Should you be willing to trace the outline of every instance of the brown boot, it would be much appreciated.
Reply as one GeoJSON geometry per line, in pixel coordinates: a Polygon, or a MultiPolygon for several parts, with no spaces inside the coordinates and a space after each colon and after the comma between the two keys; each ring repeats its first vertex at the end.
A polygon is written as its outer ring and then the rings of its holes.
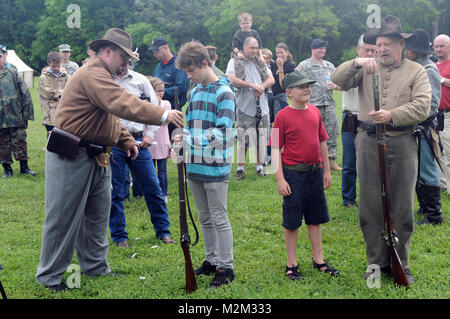
{"type": "Polygon", "coordinates": [[[329,160],[330,168],[331,170],[338,171],[342,171],[342,168],[338,166],[338,165],[335,160],[334,160],[330,158],[329,160]]]}

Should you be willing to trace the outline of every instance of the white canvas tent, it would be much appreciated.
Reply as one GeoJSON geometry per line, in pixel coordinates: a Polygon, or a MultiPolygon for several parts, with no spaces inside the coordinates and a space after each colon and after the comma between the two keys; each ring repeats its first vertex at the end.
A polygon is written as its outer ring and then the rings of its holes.
{"type": "Polygon", "coordinates": [[[16,67],[18,71],[19,75],[24,81],[29,89],[34,87],[33,86],[33,73],[34,71],[20,59],[17,55],[14,50],[8,50],[7,62],[10,63],[16,67]]]}

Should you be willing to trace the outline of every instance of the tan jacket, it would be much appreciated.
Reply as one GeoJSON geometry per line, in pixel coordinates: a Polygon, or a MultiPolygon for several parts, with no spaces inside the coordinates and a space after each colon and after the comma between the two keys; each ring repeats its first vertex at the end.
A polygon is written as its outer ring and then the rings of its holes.
{"type": "Polygon", "coordinates": [[[69,80],[64,90],[63,95],[56,112],[54,122],[55,126],[90,142],[110,146],[115,145],[124,151],[137,144],[135,140],[119,122],[118,117],[129,120],[146,124],[159,124],[165,109],[159,106],[140,99],[135,95],[128,92],[123,88],[116,84],[106,64],[97,57],[77,71],[69,80]]]}
{"type": "MultiPolygon", "coordinates": [[[[429,115],[431,99],[431,88],[426,71],[421,65],[406,59],[404,59],[399,65],[386,67],[377,61],[378,65],[380,100],[380,108],[391,111],[392,117],[393,126],[411,126],[419,123],[425,120],[429,115]]],[[[359,102],[358,120],[363,121],[370,120],[368,113],[374,109],[374,100],[372,84],[372,75],[368,75],[363,68],[355,68],[353,64],[353,59],[340,65],[332,74],[331,78],[332,82],[342,87],[344,91],[358,86],[359,102]]],[[[399,135],[399,132],[386,132],[390,135],[399,135]]]]}
{"type": "Polygon", "coordinates": [[[47,69],[49,68],[45,68],[42,73],[39,79],[39,84],[38,89],[43,118],[42,125],[49,125],[54,126],[53,121],[55,112],[59,102],[59,96],[61,96],[64,88],[68,80],[68,75],[66,71],[62,70],[59,78],[54,74],[47,69]]]}

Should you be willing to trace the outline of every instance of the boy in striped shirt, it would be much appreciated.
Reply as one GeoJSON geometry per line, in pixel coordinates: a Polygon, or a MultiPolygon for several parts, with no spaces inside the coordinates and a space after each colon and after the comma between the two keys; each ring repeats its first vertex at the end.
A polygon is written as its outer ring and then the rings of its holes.
{"type": "MultiPolygon", "coordinates": [[[[192,90],[186,113],[186,125],[182,135],[175,135],[174,141],[182,144],[187,155],[186,162],[186,169],[189,183],[197,208],[199,221],[202,227],[206,257],[202,265],[194,272],[198,275],[202,274],[207,275],[216,274],[210,285],[214,288],[234,281],[233,246],[233,236],[227,213],[227,192],[233,156],[234,138],[235,96],[227,78],[218,78],[212,70],[208,50],[199,42],[194,41],[186,44],[179,51],[177,63],[177,68],[185,70],[189,79],[199,84],[192,90]]],[[[176,156],[174,151],[171,151],[172,158],[176,156]]]]}

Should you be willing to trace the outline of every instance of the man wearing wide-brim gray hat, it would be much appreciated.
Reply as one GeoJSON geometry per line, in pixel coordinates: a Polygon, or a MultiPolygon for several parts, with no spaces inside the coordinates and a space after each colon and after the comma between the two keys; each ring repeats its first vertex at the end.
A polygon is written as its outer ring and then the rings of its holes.
{"type": "Polygon", "coordinates": [[[387,146],[386,155],[390,194],[388,204],[398,236],[399,242],[396,248],[408,279],[412,284],[413,278],[409,269],[409,259],[410,241],[414,226],[414,193],[418,166],[416,137],[412,134],[414,126],[426,120],[430,112],[431,88],[426,71],[421,65],[404,58],[403,54],[406,42],[414,39],[415,35],[403,33],[399,19],[388,15],[383,21],[380,28],[369,30],[364,37],[364,43],[376,43],[379,58],[357,58],[343,63],[333,73],[330,79],[344,90],[358,87],[358,120],[359,126],[355,142],[357,154],[357,168],[360,194],[359,199],[359,219],[366,246],[366,254],[368,266],[367,277],[375,271],[374,265],[383,272],[390,272],[391,264],[388,247],[382,235],[384,228],[381,200],[380,172],[378,158],[378,144],[375,132],[375,124],[382,124],[385,129],[383,136],[387,146]],[[373,75],[378,80],[380,111],[374,111],[373,75]]]}
{"type": "Polygon", "coordinates": [[[40,261],[36,275],[37,282],[54,291],[61,291],[67,288],[62,282],[63,275],[69,265],[76,249],[79,264],[84,274],[92,277],[112,274],[111,269],[106,259],[109,245],[107,236],[111,201],[111,168],[109,164],[109,154],[113,145],[126,153],[130,160],[136,159],[139,151],[138,144],[133,137],[119,121],[119,118],[150,125],[160,125],[169,122],[179,127],[183,126],[183,114],[176,110],[166,110],[158,105],[145,101],[121,87],[114,81],[114,77],[125,71],[128,66],[128,59],[136,57],[132,53],[132,40],[129,34],[119,29],[109,29],[103,39],[92,41],[90,45],[98,54],[74,74],[66,85],[54,117],[55,128],[50,135],[47,146],[46,159],[46,177],[45,208],[46,216],[43,229],[40,261]]]}

